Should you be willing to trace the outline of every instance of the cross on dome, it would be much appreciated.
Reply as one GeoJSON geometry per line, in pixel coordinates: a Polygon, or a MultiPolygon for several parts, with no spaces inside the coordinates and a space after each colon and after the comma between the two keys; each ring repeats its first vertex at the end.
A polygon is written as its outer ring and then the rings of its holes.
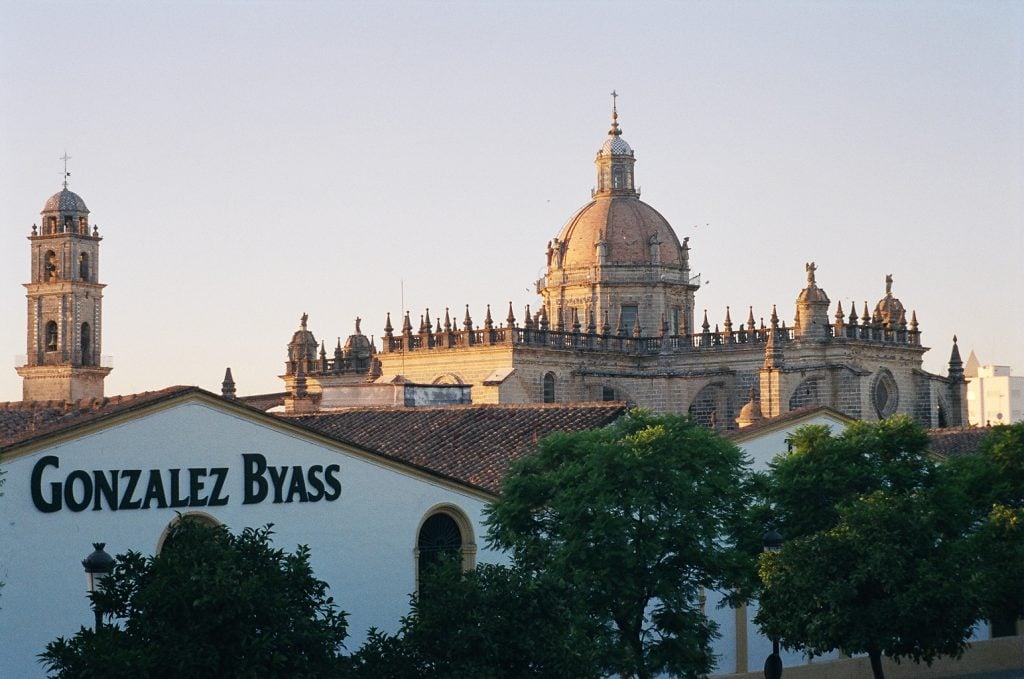
{"type": "Polygon", "coordinates": [[[621,130],[617,121],[617,101],[618,93],[614,89],[611,93],[613,100],[613,104],[612,125],[608,135],[621,136],[621,130]]]}
{"type": "Polygon", "coordinates": [[[58,159],[64,161],[64,171],[63,188],[66,189],[68,188],[68,183],[67,179],[70,175],[67,169],[67,161],[71,159],[71,158],[65,151],[63,156],[58,159]]]}

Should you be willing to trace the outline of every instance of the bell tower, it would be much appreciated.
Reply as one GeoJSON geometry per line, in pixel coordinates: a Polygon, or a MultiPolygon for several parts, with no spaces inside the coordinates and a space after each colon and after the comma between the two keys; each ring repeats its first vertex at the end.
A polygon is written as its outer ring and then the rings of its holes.
{"type": "Polygon", "coordinates": [[[81,197],[67,189],[66,170],[64,188],[48,199],[42,211],[42,226],[33,225],[29,240],[31,244],[31,281],[25,284],[27,295],[26,361],[15,370],[23,379],[23,400],[73,400],[104,397],[104,378],[112,369],[102,365],[101,354],[103,284],[99,283],[99,244],[101,240],[97,227],[89,225],[89,211],[81,197]]]}

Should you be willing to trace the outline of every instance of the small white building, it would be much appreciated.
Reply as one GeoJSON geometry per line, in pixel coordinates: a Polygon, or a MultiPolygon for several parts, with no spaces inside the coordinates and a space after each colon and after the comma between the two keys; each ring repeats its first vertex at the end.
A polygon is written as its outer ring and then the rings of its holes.
{"type": "Polygon", "coordinates": [[[1024,376],[1013,376],[1010,366],[980,365],[972,350],[965,367],[965,377],[967,381],[967,401],[968,421],[971,426],[992,426],[1002,424],[1009,424],[1024,420],[1024,376]]]}

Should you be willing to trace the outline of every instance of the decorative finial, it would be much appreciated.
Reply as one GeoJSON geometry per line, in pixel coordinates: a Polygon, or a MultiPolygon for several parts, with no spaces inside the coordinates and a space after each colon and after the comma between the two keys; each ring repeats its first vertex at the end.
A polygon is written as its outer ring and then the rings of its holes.
{"type": "Polygon", "coordinates": [[[63,156],[59,159],[64,161],[64,171],[63,188],[66,190],[68,186],[67,178],[71,175],[67,168],[67,161],[71,159],[71,158],[65,151],[63,156]]]}
{"type": "Polygon", "coordinates": [[[617,121],[617,97],[619,96],[614,89],[611,94],[613,98],[613,104],[612,125],[608,135],[617,136],[621,136],[621,130],[617,121]]]}
{"type": "Polygon", "coordinates": [[[232,375],[231,368],[227,367],[222,383],[222,397],[229,399],[234,399],[236,396],[236,386],[232,375]]]}

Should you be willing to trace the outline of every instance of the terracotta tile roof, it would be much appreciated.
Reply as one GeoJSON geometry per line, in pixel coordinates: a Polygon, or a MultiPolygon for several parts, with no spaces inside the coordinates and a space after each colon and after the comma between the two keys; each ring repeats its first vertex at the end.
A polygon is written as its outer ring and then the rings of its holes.
{"type": "Polygon", "coordinates": [[[571,404],[475,405],[438,407],[390,407],[356,408],[328,413],[280,416],[336,440],[381,453],[388,457],[435,472],[496,494],[510,463],[530,452],[540,438],[558,431],[573,432],[609,424],[626,412],[624,403],[571,404]]]}
{"type": "Polygon", "coordinates": [[[0,450],[16,445],[71,427],[98,420],[145,406],[193,390],[198,391],[198,387],[174,386],[162,390],[129,395],[67,401],[28,401],[0,403],[0,450]]]}
{"type": "Polygon", "coordinates": [[[961,428],[933,429],[928,431],[929,441],[928,451],[940,457],[946,458],[973,453],[977,451],[980,443],[992,430],[991,428],[978,427],[974,428],[961,428]]]}

